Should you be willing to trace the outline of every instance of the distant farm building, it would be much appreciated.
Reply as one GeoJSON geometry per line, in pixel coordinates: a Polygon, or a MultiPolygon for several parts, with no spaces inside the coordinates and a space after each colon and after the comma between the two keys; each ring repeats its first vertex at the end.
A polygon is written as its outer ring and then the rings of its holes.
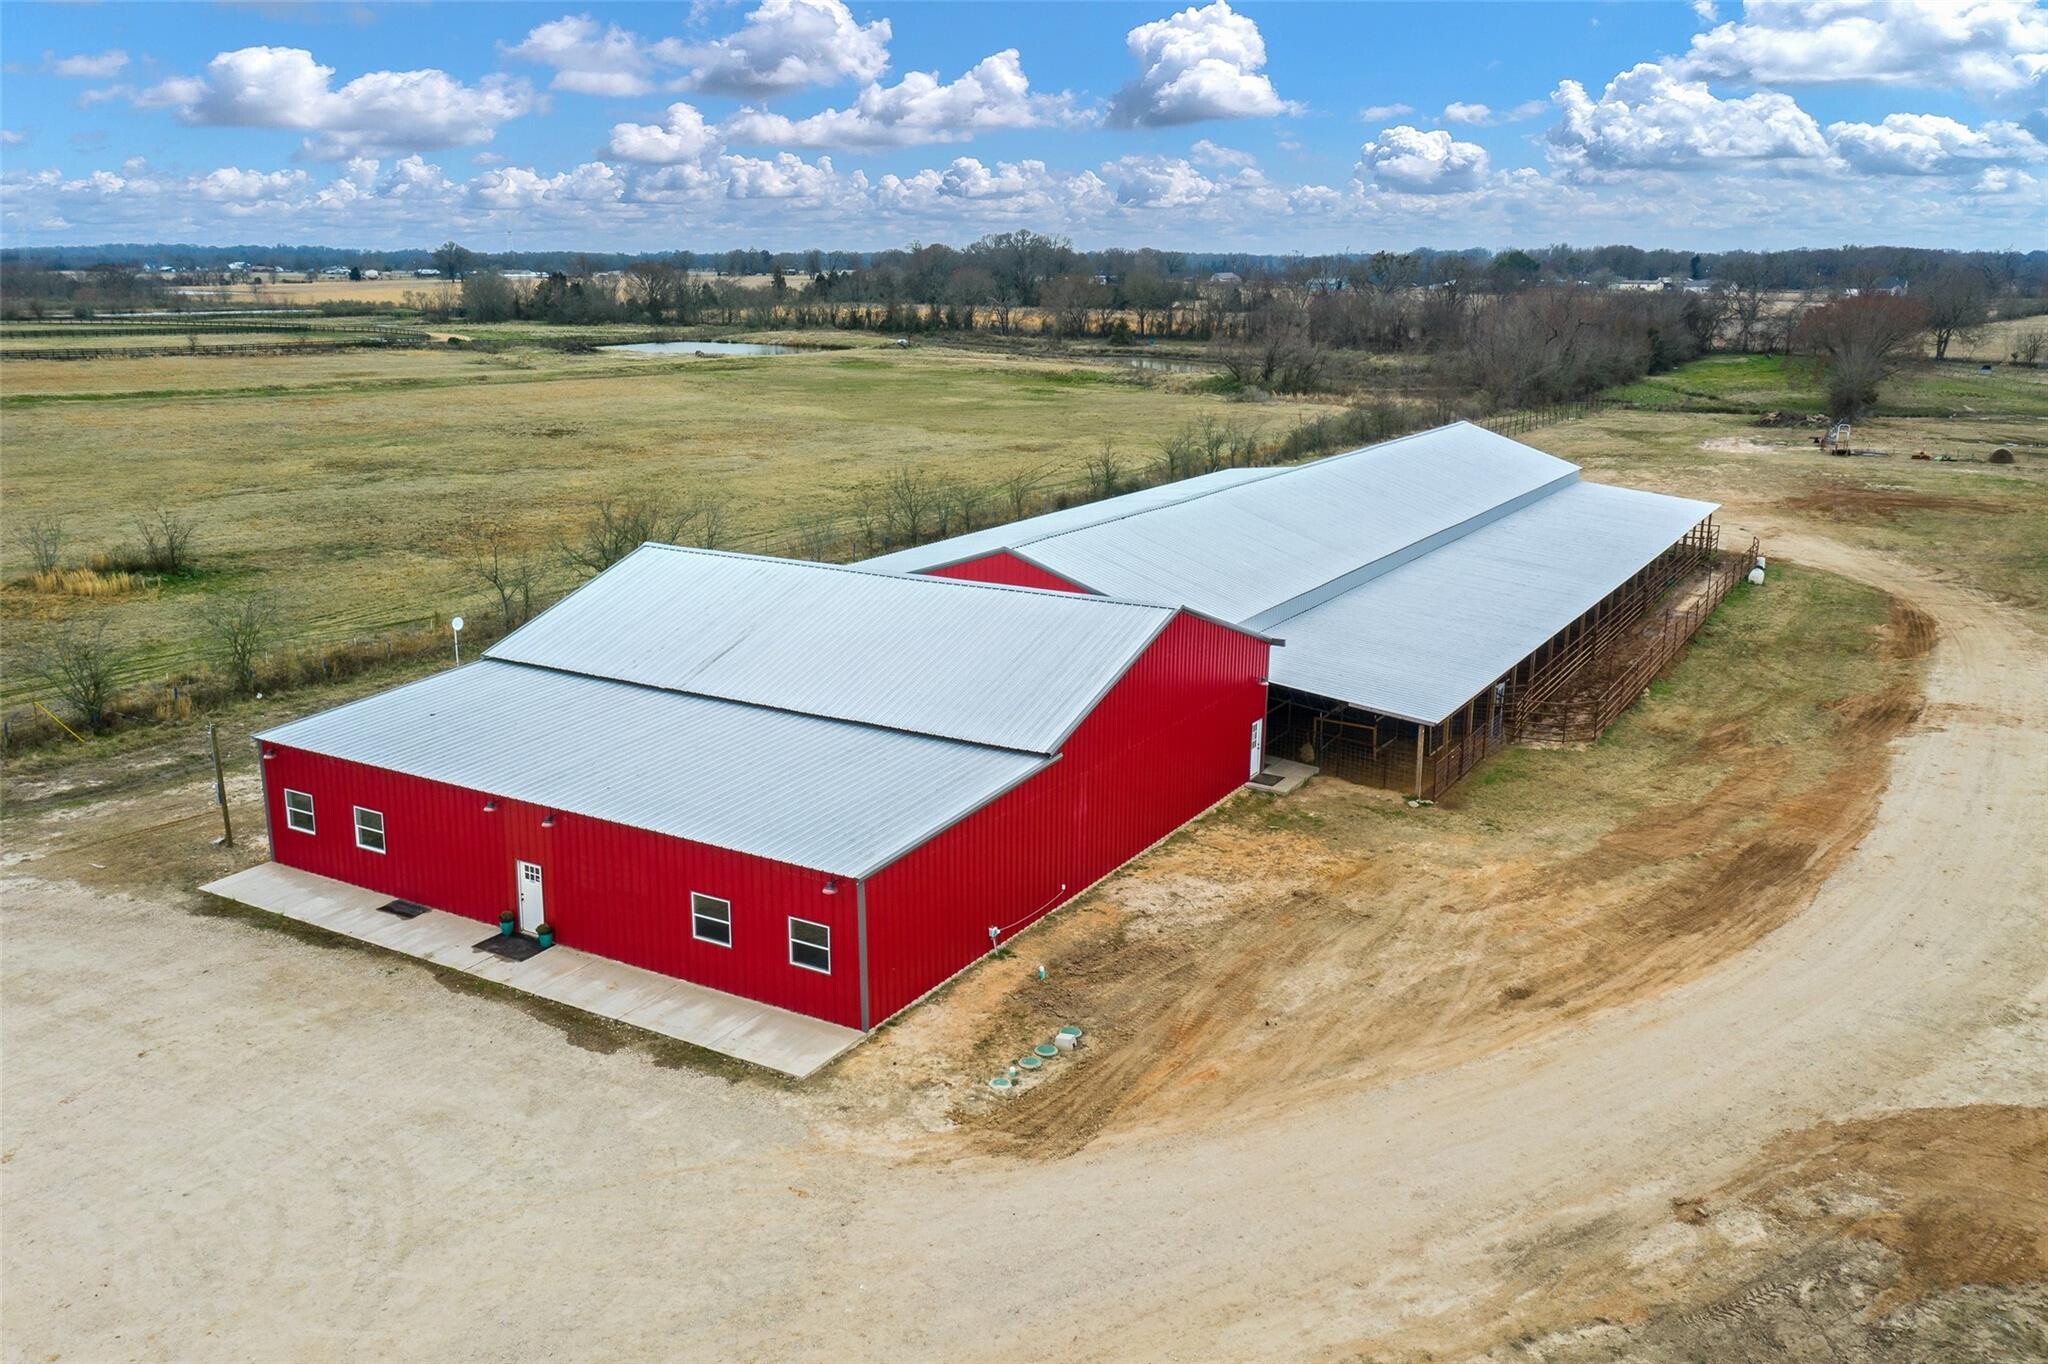
{"type": "Polygon", "coordinates": [[[467,665],[258,735],[273,857],[280,863],[490,924],[514,907],[526,932],[547,921],[562,944],[863,1030],[885,1019],[1245,783],[1259,767],[1269,643],[1263,635],[1175,608],[663,546],[645,546],[467,665]]]}

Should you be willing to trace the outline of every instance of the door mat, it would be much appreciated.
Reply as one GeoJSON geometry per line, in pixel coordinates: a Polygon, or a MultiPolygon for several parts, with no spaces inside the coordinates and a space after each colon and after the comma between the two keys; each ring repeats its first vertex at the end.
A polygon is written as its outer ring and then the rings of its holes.
{"type": "Polygon", "coordinates": [[[381,911],[406,919],[414,918],[426,912],[428,907],[402,899],[395,899],[379,907],[381,911]]]}
{"type": "Polygon", "coordinates": [[[474,945],[476,950],[489,953],[513,961],[524,961],[545,950],[537,940],[527,937],[494,935],[474,945]]]}

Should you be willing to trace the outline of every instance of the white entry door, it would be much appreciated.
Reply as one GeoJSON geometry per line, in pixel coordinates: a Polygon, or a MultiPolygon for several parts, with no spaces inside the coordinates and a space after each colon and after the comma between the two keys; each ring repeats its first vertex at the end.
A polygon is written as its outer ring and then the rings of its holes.
{"type": "Polygon", "coordinates": [[[519,860],[515,863],[518,891],[518,926],[522,933],[533,934],[545,919],[542,868],[537,864],[519,860]]]}
{"type": "Polygon", "coordinates": [[[1250,767],[1248,779],[1256,778],[1263,769],[1263,719],[1253,721],[1250,734],[1250,767]]]}

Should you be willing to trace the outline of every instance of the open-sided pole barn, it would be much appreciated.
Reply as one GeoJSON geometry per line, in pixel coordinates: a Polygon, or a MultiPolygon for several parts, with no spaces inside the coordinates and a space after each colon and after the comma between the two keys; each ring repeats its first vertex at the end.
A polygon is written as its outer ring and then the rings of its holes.
{"type": "Polygon", "coordinates": [[[1276,754],[1304,753],[1338,775],[1434,797],[1499,745],[1524,737],[1590,738],[1615,715],[1670,656],[1749,562],[1718,554],[1713,504],[1583,481],[1576,466],[1468,423],[1460,423],[1292,468],[1229,470],[871,559],[867,567],[1182,604],[1288,640],[1273,657],[1271,738],[1276,754]],[[1674,587],[1691,582],[1683,610],[1660,615],[1674,587]]]}

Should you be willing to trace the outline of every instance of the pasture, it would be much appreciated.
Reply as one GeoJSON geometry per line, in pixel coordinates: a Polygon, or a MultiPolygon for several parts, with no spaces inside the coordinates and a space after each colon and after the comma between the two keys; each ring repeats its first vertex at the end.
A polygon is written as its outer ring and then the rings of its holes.
{"type": "Polygon", "coordinates": [[[1179,376],[1146,375],[1119,364],[877,345],[766,358],[645,357],[530,347],[515,330],[468,329],[489,346],[293,355],[166,356],[85,362],[1,361],[0,435],[7,447],[7,533],[0,557],[6,703],[18,704],[38,689],[28,658],[68,621],[104,619],[123,654],[122,679],[149,682],[197,669],[203,658],[196,622],[205,603],[224,594],[274,597],[282,627],[278,643],[319,646],[477,613],[487,593],[447,556],[449,527],[472,514],[505,527],[515,548],[545,562],[541,585],[550,592],[574,581],[551,552],[606,497],[721,500],[728,547],[790,552],[797,525],[844,517],[854,491],[908,465],[943,480],[982,486],[1032,470],[1049,491],[1076,486],[1086,462],[1110,446],[1131,471],[1154,459],[1162,438],[1201,417],[1267,436],[1298,423],[1309,404],[1230,404],[1179,376]],[[61,521],[70,565],[123,550],[140,515],[160,504],[195,522],[194,572],[107,598],[29,591],[21,528],[40,518],[61,521]]]}

